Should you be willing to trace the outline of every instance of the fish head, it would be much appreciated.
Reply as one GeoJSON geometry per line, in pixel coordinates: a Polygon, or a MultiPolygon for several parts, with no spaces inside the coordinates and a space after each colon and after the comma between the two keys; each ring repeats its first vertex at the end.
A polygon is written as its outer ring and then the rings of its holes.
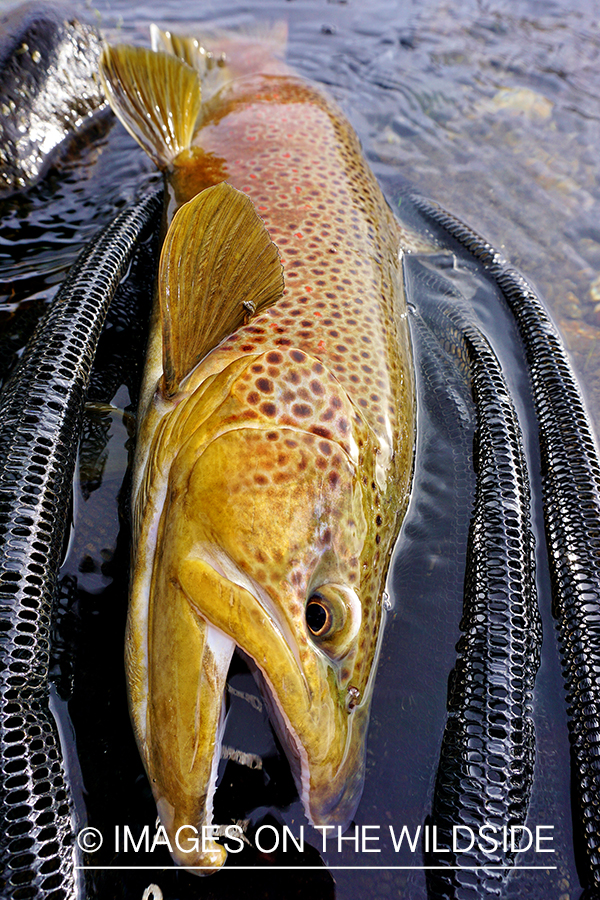
{"type": "Polygon", "coordinates": [[[290,428],[236,429],[221,435],[205,448],[185,482],[185,514],[177,519],[176,529],[189,529],[181,545],[190,548],[178,572],[179,583],[198,615],[230,637],[252,660],[259,671],[274,722],[290,758],[308,814],[315,824],[346,823],[351,819],[362,788],[365,731],[371,691],[366,691],[376,648],[371,619],[363,614],[360,585],[367,530],[360,479],[351,461],[337,443],[290,428]]]}
{"type": "MultiPolygon", "coordinates": [[[[268,396],[258,404],[256,416],[247,415],[254,382],[248,385],[246,372],[236,376],[220,406],[199,426],[192,413],[182,412],[187,439],[178,434],[159,530],[153,606],[156,611],[174,589],[186,610],[176,621],[193,618],[196,627],[222,638],[241,649],[256,667],[273,722],[287,754],[307,815],[314,825],[349,825],[363,788],[366,734],[382,620],[382,594],[389,553],[379,551],[375,520],[380,518],[365,485],[374,479],[376,449],[369,445],[367,430],[335,378],[323,372],[311,404],[297,402],[307,391],[299,383],[318,362],[295,350],[303,365],[280,354],[281,384],[261,382],[268,396]],[[321,420],[328,407],[336,412],[326,429],[321,420]]],[[[204,677],[198,704],[203,713],[186,727],[195,734],[189,743],[214,753],[216,724],[223,702],[228,662],[225,656],[219,676],[204,677]]],[[[169,729],[156,716],[152,729],[156,736],[150,756],[162,756],[161,768],[171,776],[173,753],[166,738],[169,729]]],[[[168,803],[175,808],[183,791],[204,799],[211,796],[214,786],[183,785],[186,767],[168,803]]],[[[148,765],[159,805],[164,802],[155,762],[148,765]]],[[[154,677],[184,683],[181,674],[170,674],[157,661],[154,677]]],[[[155,613],[157,640],[164,640],[166,615],[155,613]]],[[[185,678],[197,686],[198,679],[194,673],[185,678]]],[[[215,766],[204,778],[216,779],[215,766]]],[[[164,653],[173,655],[171,638],[164,653]]],[[[252,375],[260,391],[261,378],[252,375]]]]}

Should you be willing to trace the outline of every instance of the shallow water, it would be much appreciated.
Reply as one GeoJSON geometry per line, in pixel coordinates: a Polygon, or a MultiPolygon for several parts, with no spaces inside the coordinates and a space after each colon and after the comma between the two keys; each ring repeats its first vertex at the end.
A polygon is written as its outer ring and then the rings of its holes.
{"type": "MultiPolygon", "coordinates": [[[[182,1],[159,4],[100,3],[86,13],[111,34],[146,42],[148,23],[177,24],[199,18],[222,27],[243,26],[258,20],[286,20],[289,30],[288,59],[303,74],[327,85],[351,119],[393,206],[404,179],[468,222],[507,255],[544,296],[569,348],[596,422],[600,421],[600,247],[598,170],[600,92],[598,4],[517,2],[410,3],[307,0],[258,0],[250,4],[182,1]]],[[[446,405],[422,402],[415,492],[390,579],[395,606],[389,617],[373,707],[366,786],[355,822],[379,836],[378,853],[356,852],[353,843],[332,841],[320,855],[320,837],[306,825],[295,790],[260,710],[233,694],[238,714],[225,742],[264,759],[260,772],[230,763],[223,772],[218,811],[223,820],[250,818],[250,826],[284,820],[296,834],[302,824],[312,848],[298,859],[292,851],[261,855],[249,848],[230,864],[301,866],[305,871],[223,873],[201,882],[182,872],[93,872],[87,876],[98,897],[140,897],[150,882],[158,884],[166,898],[251,896],[398,897],[420,900],[427,895],[423,870],[385,868],[423,866],[421,850],[394,852],[388,826],[413,830],[428,816],[444,720],[447,682],[458,634],[472,476],[469,444],[472,419],[464,386],[447,378],[446,405]],[[332,868],[358,865],[362,872],[332,868]]],[[[88,414],[91,453],[82,455],[71,545],[63,571],[63,596],[58,626],[55,706],[64,731],[80,824],[92,824],[112,839],[115,827],[153,825],[155,812],[128,725],[121,660],[128,550],[123,482],[128,458],[128,430],[118,414],[102,408],[88,414]]],[[[0,204],[0,374],[4,374],[85,240],[145,185],[157,180],[151,164],[120,127],[106,119],[33,189],[0,204]]],[[[555,853],[545,869],[513,871],[505,888],[505,897],[566,898],[580,895],[571,826],[568,743],[547,583],[540,550],[539,594],[544,624],[544,652],[533,701],[538,753],[530,822],[553,826],[555,853]]],[[[465,297],[476,297],[477,316],[497,346],[526,423],[531,421],[524,369],[511,324],[494,291],[466,266],[445,272],[465,297]]],[[[169,865],[168,855],[112,854],[107,846],[86,865],[169,865]]],[[[240,693],[257,694],[251,678],[242,668],[229,682],[240,693]]],[[[115,407],[127,408],[135,389],[116,387],[115,407]]],[[[539,489],[535,501],[537,544],[542,546],[539,489]]],[[[525,438],[536,468],[535,435],[529,425],[525,438]]],[[[522,864],[536,865],[536,857],[523,855],[522,864]]]]}

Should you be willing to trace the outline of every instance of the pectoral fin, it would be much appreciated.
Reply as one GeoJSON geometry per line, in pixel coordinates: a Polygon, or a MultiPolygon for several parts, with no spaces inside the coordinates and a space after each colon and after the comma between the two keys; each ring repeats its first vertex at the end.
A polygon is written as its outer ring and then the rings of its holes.
{"type": "Polygon", "coordinates": [[[243,324],[247,317],[270,306],[282,296],[284,287],[283,272],[277,249],[250,199],[225,182],[203,191],[179,209],[171,224],[162,249],[159,273],[159,295],[163,335],[163,362],[165,390],[169,397],[178,390],[181,381],[206,354],[243,324]]]}

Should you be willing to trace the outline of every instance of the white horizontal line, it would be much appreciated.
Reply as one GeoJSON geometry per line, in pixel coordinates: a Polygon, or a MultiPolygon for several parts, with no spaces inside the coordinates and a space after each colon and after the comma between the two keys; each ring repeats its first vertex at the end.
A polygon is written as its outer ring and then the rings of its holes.
{"type": "MultiPolygon", "coordinates": [[[[286,870],[294,871],[313,870],[317,871],[340,870],[351,870],[355,871],[368,870],[420,870],[425,871],[442,870],[468,870],[472,871],[483,870],[556,870],[557,866],[544,865],[532,866],[485,865],[481,866],[298,866],[225,866],[218,870],[228,872],[247,870],[281,871],[286,870]]],[[[179,867],[161,866],[75,866],[77,870],[87,871],[94,870],[98,871],[125,870],[157,871],[200,870],[214,867],[206,866],[183,866],[179,867]]]]}

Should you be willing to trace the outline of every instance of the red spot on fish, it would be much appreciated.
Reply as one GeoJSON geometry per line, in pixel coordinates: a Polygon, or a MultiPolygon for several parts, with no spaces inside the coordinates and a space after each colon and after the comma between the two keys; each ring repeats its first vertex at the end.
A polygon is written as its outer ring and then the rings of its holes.
{"type": "Polygon", "coordinates": [[[303,238],[303,234],[299,232],[294,235],[298,238],[301,239],[303,238]]]}
{"type": "Polygon", "coordinates": [[[325,342],[322,340],[317,344],[318,350],[323,351],[325,350],[325,342]]]}
{"type": "Polygon", "coordinates": [[[315,311],[314,315],[318,317],[322,317],[322,313],[318,311],[315,311]]]}
{"type": "Polygon", "coordinates": [[[291,156],[291,154],[289,153],[283,154],[283,157],[286,158],[290,158],[291,156]]]}

